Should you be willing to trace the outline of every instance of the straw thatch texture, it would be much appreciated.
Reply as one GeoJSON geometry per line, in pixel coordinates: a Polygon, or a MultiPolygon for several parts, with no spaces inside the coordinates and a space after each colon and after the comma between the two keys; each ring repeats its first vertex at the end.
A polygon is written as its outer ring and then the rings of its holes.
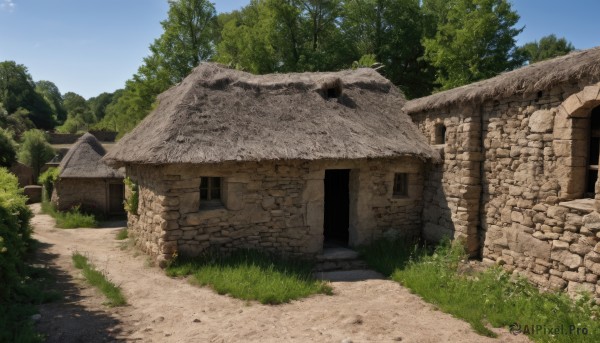
{"type": "Polygon", "coordinates": [[[408,113],[429,110],[455,104],[472,103],[479,103],[492,99],[498,99],[520,94],[529,94],[550,89],[558,84],[574,82],[587,76],[593,82],[600,81],[600,46],[587,50],[575,52],[553,59],[532,64],[513,71],[507,72],[495,77],[407,102],[404,109],[408,113]]]}
{"type": "Polygon", "coordinates": [[[112,166],[127,163],[155,164],[178,163],[213,163],[229,161],[251,161],[291,159],[309,160],[322,159],[351,159],[413,155],[424,159],[439,158],[407,115],[402,112],[404,97],[390,82],[371,69],[325,73],[279,74],[258,76],[230,69],[211,63],[203,63],[179,84],[160,95],[158,107],[131,132],[123,137],[103,159],[112,166]]]}
{"type": "Polygon", "coordinates": [[[59,166],[60,171],[59,178],[124,178],[122,173],[108,166],[101,161],[102,157],[106,154],[106,151],[95,137],[89,133],[86,133],[77,140],[62,160],[59,166]]]}

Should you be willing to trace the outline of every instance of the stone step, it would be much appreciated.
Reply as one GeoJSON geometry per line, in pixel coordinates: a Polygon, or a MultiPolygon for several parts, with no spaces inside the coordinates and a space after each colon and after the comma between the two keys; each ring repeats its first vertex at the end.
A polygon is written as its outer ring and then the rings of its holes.
{"type": "Polygon", "coordinates": [[[339,247],[332,248],[328,248],[324,249],[322,254],[317,256],[317,262],[314,268],[314,272],[320,272],[340,270],[349,270],[364,269],[369,268],[365,261],[360,260],[358,252],[347,248],[339,247]]]}

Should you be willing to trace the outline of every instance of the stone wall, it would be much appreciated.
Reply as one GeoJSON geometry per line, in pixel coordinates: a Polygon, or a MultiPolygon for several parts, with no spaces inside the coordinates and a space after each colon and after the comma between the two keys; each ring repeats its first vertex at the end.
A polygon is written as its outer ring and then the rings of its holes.
{"type": "Polygon", "coordinates": [[[63,211],[68,210],[74,206],[80,205],[84,209],[92,211],[99,214],[108,214],[109,209],[108,188],[108,183],[118,183],[122,184],[122,179],[87,179],[61,178],[55,184],[52,194],[51,200],[56,206],[58,210],[63,211]]]}
{"type": "Polygon", "coordinates": [[[444,165],[430,168],[425,186],[425,204],[424,212],[425,234],[433,238],[447,232],[459,237],[461,233],[457,228],[464,226],[463,219],[470,223],[476,223],[475,231],[468,225],[467,240],[480,241],[480,255],[486,260],[502,264],[508,269],[525,275],[540,286],[569,290],[586,289],[600,297],[598,278],[600,274],[600,222],[594,199],[582,200],[585,176],[590,109],[600,104],[600,87],[587,85],[584,79],[578,83],[560,85],[549,91],[486,102],[478,105],[456,106],[413,114],[413,119],[427,137],[435,138],[435,125],[439,123],[446,125],[447,139],[444,148],[444,165]],[[472,184],[473,193],[463,198],[460,193],[461,186],[472,184]],[[465,204],[463,214],[458,209],[460,202],[465,204]],[[480,190],[479,198],[474,195],[478,186],[480,190]],[[471,151],[465,152],[463,147],[470,147],[471,151]]]}
{"type": "Polygon", "coordinates": [[[231,163],[215,165],[171,165],[158,167],[127,165],[127,175],[139,184],[139,215],[129,215],[130,231],[135,238],[137,245],[161,262],[172,258],[175,254],[196,255],[210,248],[229,251],[240,248],[253,248],[302,257],[313,257],[323,251],[324,179],[326,169],[350,169],[350,215],[350,246],[358,246],[383,236],[399,236],[416,237],[420,235],[422,203],[423,163],[415,158],[399,158],[394,160],[320,161],[313,162],[299,161],[248,163],[231,163]],[[200,180],[202,176],[223,177],[222,206],[215,208],[201,208],[199,193],[200,180]],[[395,172],[409,173],[409,196],[405,198],[393,198],[392,193],[395,172]]]}

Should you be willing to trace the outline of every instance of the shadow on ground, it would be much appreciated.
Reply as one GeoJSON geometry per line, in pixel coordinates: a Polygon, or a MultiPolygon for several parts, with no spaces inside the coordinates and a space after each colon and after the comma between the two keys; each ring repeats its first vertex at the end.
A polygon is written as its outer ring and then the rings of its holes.
{"type": "Polygon", "coordinates": [[[37,330],[46,337],[46,341],[51,343],[80,342],[92,343],[99,342],[125,342],[125,340],[118,338],[121,332],[120,326],[121,322],[113,317],[109,313],[101,311],[90,311],[80,303],[88,298],[82,294],[84,290],[73,277],[60,268],[57,263],[58,255],[49,252],[50,244],[39,242],[35,260],[37,265],[43,265],[53,276],[55,280],[53,288],[62,294],[62,299],[51,303],[40,305],[39,310],[41,317],[36,326],[37,330]]]}

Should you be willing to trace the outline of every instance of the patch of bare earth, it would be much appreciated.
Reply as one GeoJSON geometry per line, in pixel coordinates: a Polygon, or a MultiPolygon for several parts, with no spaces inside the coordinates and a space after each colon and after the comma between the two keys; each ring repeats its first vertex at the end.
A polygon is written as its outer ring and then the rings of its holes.
{"type": "Polygon", "coordinates": [[[122,243],[114,239],[118,229],[79,229],[71,230],[55,229],[53,218],[38,213],[40,207],[34,205],[35,217],[32,222],[35,230],[34,237],[42,243],[38,259],[53,269],[57,276],[58,286],[67,295],[63,301],[42,306],[40,310],[42,316],[37,328],[48,337],[48,342],[301,342],[340,342],[344,340],[355,342],[528,342],[525,336],[513,336],[504,329],[498,329],[499,339],[492,339],[476,334],[467,323],[439,311],[396,283],[388,280],[375,279],[350,282],[333,282],[334,296],[319,295],[279,306],[270,306],[246,302],[217,294],[209,289],[190,285],[186,280],[168,278],[160,268],[149,266],[145,255],[137,255],[132,249],[121,249],[122,243]],[[71,257],[74,250],[86,254],[99,269],[105,271],[113,282],[121,286],[129,304],[125,307],[111,308],[103,304],[105,300],[100,293],[86,285],[78,270],[72,266],[71,257]]]}

